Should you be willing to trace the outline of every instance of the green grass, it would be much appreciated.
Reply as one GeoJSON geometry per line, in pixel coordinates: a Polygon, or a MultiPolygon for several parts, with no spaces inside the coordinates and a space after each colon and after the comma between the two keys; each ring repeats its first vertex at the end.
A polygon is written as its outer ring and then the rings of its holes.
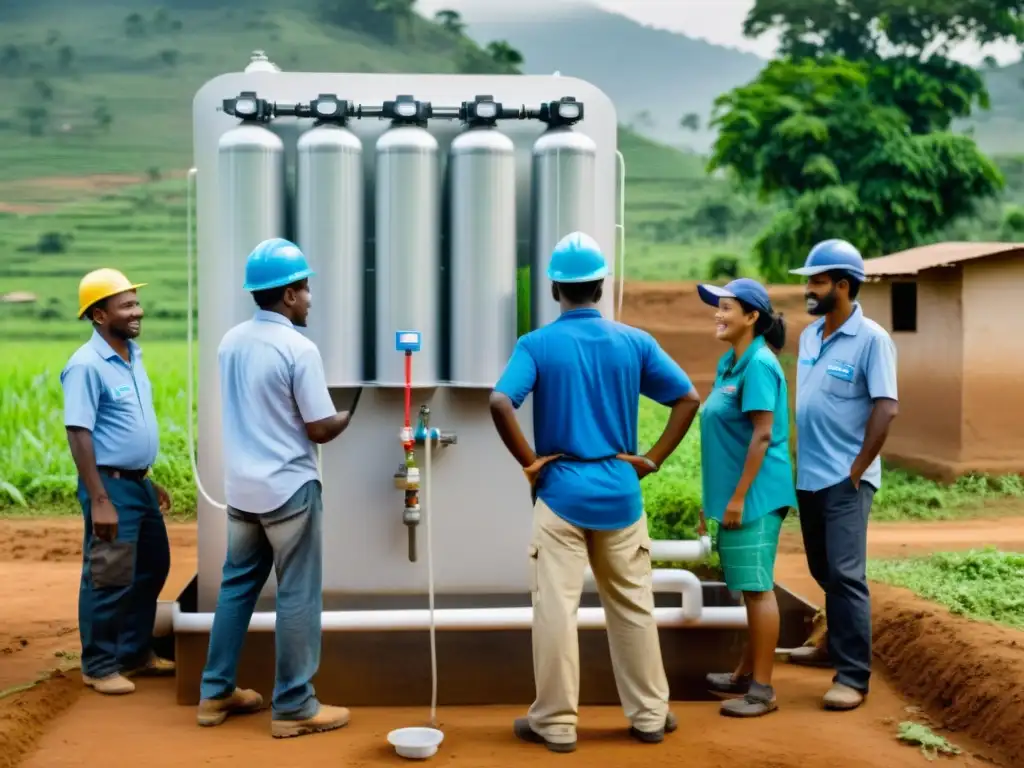
{"type": "Polygon", "coordinates": [[[948,608],[952,613],[983,621],[1002,624],[1024,630],[1024,553],[1001,552],[993,547],[961,553],[940,553],[918,558],[870,561],[867,569],[870,579],[909,589],[920,597],[948,608]]]}
{"type": "MultiPolygon", "coordinates": [[[[0,392],[0,510],[10,514],[31,514],[41,510],[75,512],[76,478],[63,427],[60,372],[67,359],[88,335],[88,329],[80,326],[78,338],[41,343],[15,342],[5,345],[5,354],[0,361],[0,376],[6,385],[0,392]]],[[[178,514],[194,514],[196,494],[190,468],[187,438],[186,346],[182,341],[150,340],[148,323],[143,339],[146,361],[154,387],[154,398],[161,429],[161,450],[153,476],[172,492],[178,514]]],[[[976,508],[981,500],[1024,495],[1020,480],[965,478],[949,487],[894,471],[887,471],[874,506],[874,519],[931,519],[960,516],[976,508]]],[[[659,472],[643,484],[652,535],[658,538],[692,537],[695,533],[701,501],[699,421],[659,472]]],[[[644,400],[640,413],[640,438],[642,451],[656,441],[667,419],[667,408],[644,400]]]]}

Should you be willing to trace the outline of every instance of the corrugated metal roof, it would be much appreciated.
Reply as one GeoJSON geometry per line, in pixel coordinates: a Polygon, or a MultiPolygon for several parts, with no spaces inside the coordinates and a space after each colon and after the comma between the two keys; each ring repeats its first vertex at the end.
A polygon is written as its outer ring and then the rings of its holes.
{"type": "Polygon", "coordinates": [[[1017,252],[1024,253],[1024,243],[972,242],[946,242],[909,249],[889,255],[866,260],[865,269],[867,277],[877,277],[916,274],[921,271],[933,268],[952,265],[966,261],[998,255],[1005,255],[1017,252]]]}

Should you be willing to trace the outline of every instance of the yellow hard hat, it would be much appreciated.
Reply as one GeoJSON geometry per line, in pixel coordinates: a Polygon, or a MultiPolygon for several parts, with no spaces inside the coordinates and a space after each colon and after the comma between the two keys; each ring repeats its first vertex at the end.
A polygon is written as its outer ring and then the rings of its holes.
{"type": "Polygon", "coordinates": [[[82,278],[79,287],[79,302],[80,306],[78,314],[79,320],[92,305],[102,300],[121,293],[143,287],[146,283],[132,284],[124,274],[117,270],[108,268],[102,268],[89,273],[82,278]]]}

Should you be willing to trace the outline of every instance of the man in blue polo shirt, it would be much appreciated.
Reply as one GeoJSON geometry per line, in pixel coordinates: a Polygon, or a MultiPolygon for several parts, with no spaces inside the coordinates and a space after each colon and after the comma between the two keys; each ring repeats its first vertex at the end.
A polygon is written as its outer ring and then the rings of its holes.
{"type": "Polygon", "coordinates": [[[575,749],[579,691],[578,644],[576,618],[589,559],[606,614],[611,655],[618,688],[633,737],[644,742],[660,742],[677,724],[667,705],[669,693],[653,611],[649,536],[639,480],[658,469],[685,436],[699,408],[699,398],[688,377],[647,332],[604,319],[597,307],[608,268],[598,243],[583,233],[572,233],[555,246],[547,273],[563,313],[557,320],[520,338],[506,369],[491,396],[491,413],[502,441],[523,468],[535,495],[534,520],[529,563],[534,612],[533,637],[536,698],[526,717],[516,720],[514,730],[519,739],[543,744],[556,753],[575,749]],[[645,456],[637,456],[639,395],[672,408],[664,433],[645,456]],[[516,420],[515,411],[532,392],[536,451],[529,446],[516,420]]]}
{"type": "Polygon", "coordinates": [[[163,513],[170,508],[170,495],[150,479],[149,472],[159,452],[159,433],[150,384],[138,342],[143,314],[136,290],[146,284],[132,284],[120,271],[102,268],[86,275],[79,285],[79,318],[92,321],[92,338],[72,355],[61,375],[64,398],[64,418],[70,449],[78,474],[78,497],[84,516],[83,565],[79,596],[79,629],[82,646],[82,676],[87,686],[108,696],[134,692],[133,674],[173,674],[174,663],[154,656],[151,643],[158,599],[170,569],[170,551],[163,513]]]}
{"type": "Polygon", "coordinates": [[[322,498],[316,446],[333,440],[349,425],[350,413],[336,411],[329,393],[319,351],[297,328],[305,327],[312,299],[307,278],[314,274],[301,251],[292,243],[275,237],[258,245],[247,259],[244,290],[251,292],[258,308],[253,318],[232,328],[222,339],[218,353],[222,401],[228,545],[206,664],[202,677],[197,721],[200,726],[218,726],[231,715],[258,711],[264,702],[259,692],[235,687],[239,657],[256,602],[272,570],[277,575],[276,684],[273,692],[271,734],[278,739],[340,728],[348,723],[348,709],[319,704],[311,681],[319,667],[321,644],[322,581],[322,498]]]}
{"type": "Polygon", "coordinates": [[[867,530],[873,496],[881,486],[881,463],[879,455],[898,410],[896,349],[888,333],[877,323],[865,317],[856,297],[865,275],[863,258],[854,246],[843,240],[827,240],[812,248],[803,267],[792,272],[807,277],[807,312],[820,317],[802,332],[799,344],[796,401],[797,453],[797,487],[801,527],[810,572],[826,594],[827,647],[805,647],[793,653],[791,662],[835,667],[833,685],[823,698],[826,709],[847,710],[859,707],[868,691],[872,661],[870,597],[866,576],[867,530]]]}

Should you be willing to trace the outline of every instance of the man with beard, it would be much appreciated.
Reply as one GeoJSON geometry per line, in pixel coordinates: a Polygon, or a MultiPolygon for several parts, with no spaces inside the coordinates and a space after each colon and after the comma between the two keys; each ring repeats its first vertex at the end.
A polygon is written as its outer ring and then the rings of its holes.
{"type": "Polygon", "coordinates": [[[247,259],[244,289],[251,293],[258,308],[253,318],[232,328],[222,339],[218,352],[222,404],[228,544],[205,668],[202,677],[197,721],[200,726],[219,726],[229,715],[256,712],[264,702],[259,692],[235,687],[239,658],[255,604],[272,570],[277,576],[276,683],[273,693],[271,735],[280,738],[336,729],[348,724],[349,710],[320,704],[311,681],[320,662],[322,595],[322,490],[315,446],[335,439],[349,424],[350,412],[336,412],[329,392],[318,347],[297,330],[306,326],[312,299],[308,279],[314,273],[297,245],[276,237],[258,244],[247,259]]]}
{"type": "Polygon", "coordinates": [[[879,324],[865,317],[856,297],[865,278],[864,261],[852,243],[834,239],[818,243],[808,254],[804,267],[791,271],[807,278],[806,302],[808,313],[820,317],[802,332],[799,344],[796,401],[798,503],[805,550],[810,571],[826,595],[827,646],[799,648],[790,658],[793,663],[834,667],[833,685],[822,700],[826,709],[849,710],[860,706],[868,691],[872,660],[870,598],[866,577],[867,528],[873,496],[881,485],[880,453],[898,409],[896,361],[896,349],[888,333],[879,324]]]}
{"type": "Polygon", "coordinates": [[[149,378],[143,364],[141,347],[133,340],[140,334],[143,311],[135,291],[146,284],[132,284],[120,271],[102,268],[86,275],[79,284],[79,319],[88,318],[94,327],[91,338],[73,354],[60,376],[64,395],[64,419],[71,453],[78,472],[78,498],[84,514],[83,564],[79,596],[79,629],[82,647],[82,676],[86,685],[105,695],[127,694],[136,690],[131,675],[174,673],[174,663],[160,658],[152,652],[152,636],[158,598],[170,569],[170,549],[163,515],[171,506],[170,496],[150,479],[149,472],[159,451],[159,434],[149,378]]]}

